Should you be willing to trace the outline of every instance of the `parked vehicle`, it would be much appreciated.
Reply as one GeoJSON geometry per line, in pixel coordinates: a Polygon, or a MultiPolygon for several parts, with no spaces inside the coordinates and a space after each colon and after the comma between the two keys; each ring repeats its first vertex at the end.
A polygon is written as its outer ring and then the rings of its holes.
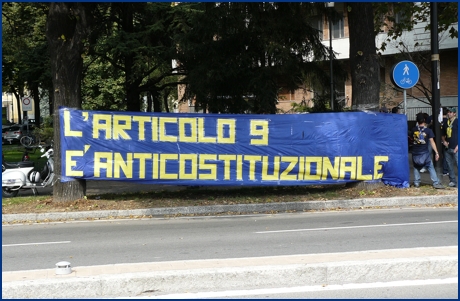
{"type": "Polygon", "coordinates": [[[2,126],[2,144],[4,144],[5,140],[5,136],[7,131],[9,130],[11,126],[2,126]]]}
{"type": "Polygon", "coordinates": [[[34,196],[38,194],[38,188],[42,188],[54,185],[54,161],[53,156],[54,152],[53,148],[53,144],[46,147],[42,145],[38,147],[43,154],[41,157],[46,157],[47,161],[41,172],[34,169],[35,165],[33,161],[13,162],[3,162],[4,170],[2,173],[2,197],[16,197],[21,189],[32,189],[34,196]]]}
{"type": "Polygon", "coordinates": [[[9,142],[10,144],[15,143],[19,143],[21,138],[25,135],[33,134],[32,133],[35,127],[32,125],[15,125],[13,126],[12,126],[6,131],[4,136],[4,140],[9,142]]]}

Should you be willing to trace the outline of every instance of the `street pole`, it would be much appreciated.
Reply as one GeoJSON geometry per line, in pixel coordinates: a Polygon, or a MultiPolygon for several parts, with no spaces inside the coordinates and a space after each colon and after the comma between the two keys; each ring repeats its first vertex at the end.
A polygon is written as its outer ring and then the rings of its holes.
{"type": "MultiPolygon", "coordinates": [[[[440,84],[439,79],[440,75],[439,50],[438,31],[437,26],[438,22],[437,17],[437,2],[431,2],[430,4],[431,38],[431,62],[432,84],[432,111],[433,123],[435,138],[435,143],[439,154],[442,154],[441,149],[443,147],[441,144],[441,130],[440,123],[438,119],[438,116],[440,112],[440,84]]],[[[434,166],[437,174],[440,175],[442,171],[442,157],[437,161],[434,160],[434,166]]]]}
{"type": "Polygon", "coordinates": [[[333,73],[333,59],[332,40],[332,22],[330,17],[328,21],[329,23],[329,39],[330,45],[329,49],[330,67],[330,96],[331,106],[331,110],[334,111],[334,92],[333,73]]]}
{"type": "Polygon", "coordinates": [[[329,49],[330,69],[330,100],[331,110],[334,111],[334,91],[333,70],[333,58],[332,37],[332,21],[331,19],[332,11],[334,8],[334,2],[325,2],[325,7],[329,9],[328,23],[329,25],[329,49]]]}

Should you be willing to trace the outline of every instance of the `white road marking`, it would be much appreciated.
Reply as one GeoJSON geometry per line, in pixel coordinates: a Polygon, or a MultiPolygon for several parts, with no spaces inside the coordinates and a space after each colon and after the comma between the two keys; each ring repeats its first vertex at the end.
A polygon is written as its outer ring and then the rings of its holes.
{"type": "Polygon", "coordinates": [[[22,246],[39,245],[57,244],[71,243],[70,242],[72,241],[59,241],[55,242],[44,242],[30,243],[14,244],[10,244],[2,245],[2,247],[9,247],[22,246]]]}
{"type": "Polygon", "coordinates": [[[360,226],[335,227],[322,228],[302,229],[280,230],[266,231],[254,232],[258,234],[279,233],[292,232],[313,231],[335,230],[349,229],[366,228],[382,227],[403,226],[423,225],[434,224],[454,223],[458,223],[458,221],[441,221],[439,222],[429,222],[413,223],[391,224],[368,225],[360,226]]]}
{"type": "Polygon", "coordinates": [[[428,285],[453,284],[458,283],[458,278],[448,278],[444,279],[414,280],[401,281],[366,283],[357,283],[338,285],[305,286],[297,287],[287,287],[267,289],[237,290],[214,292],[203,292],[191,293],[175,294],[151,296],[137,296],[136,299],[140,298],[149,299],[179,299],[202,298],[232,297],[239,296],[261,295],[266,294],[273,294],[294,293],[311,292],[358,289],[374,288],[397,287],[428,285]]]}

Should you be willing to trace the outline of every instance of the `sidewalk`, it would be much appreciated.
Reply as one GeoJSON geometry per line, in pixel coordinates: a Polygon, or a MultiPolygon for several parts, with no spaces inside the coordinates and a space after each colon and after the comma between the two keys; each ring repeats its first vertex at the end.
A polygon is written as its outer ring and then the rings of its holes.
{"type": "Polygon", "coordinates": [[[446,247],[418,248],[320,254],[208,260],[198,260],[109,265],[85,267],[74,267],[70,275],[55,275],[55,269],[9,272],[2,273],[2,298],[77,298],[150,297],[170,294],[228,290],[282,287],[339,285],[353,283],[387,282],[392,281],[427,279],[446,279],[458,277],[458,246],[446,247]]]}

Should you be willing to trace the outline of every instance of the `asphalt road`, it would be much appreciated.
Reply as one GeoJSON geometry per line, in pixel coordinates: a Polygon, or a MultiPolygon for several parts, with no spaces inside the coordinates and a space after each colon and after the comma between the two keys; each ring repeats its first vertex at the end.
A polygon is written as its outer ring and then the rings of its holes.
{"type": "Polygon", "coordinates": [[[458,209],[426,208],[428,209],[404,209],[337,212],[315,212],[288,214],[241,216],[182,218],[169,219],[157,218],[142,220],[123,220],[57,223],[24,225],[2,225],[2,272],[9,271],[54,268],[58,261],[70,261],[73,267],[121,263],[149,262],[200,259],[234,258],[284,255],[325,253],[404,248],[444,246],[456,246],[458,242],[458,209]]]}

